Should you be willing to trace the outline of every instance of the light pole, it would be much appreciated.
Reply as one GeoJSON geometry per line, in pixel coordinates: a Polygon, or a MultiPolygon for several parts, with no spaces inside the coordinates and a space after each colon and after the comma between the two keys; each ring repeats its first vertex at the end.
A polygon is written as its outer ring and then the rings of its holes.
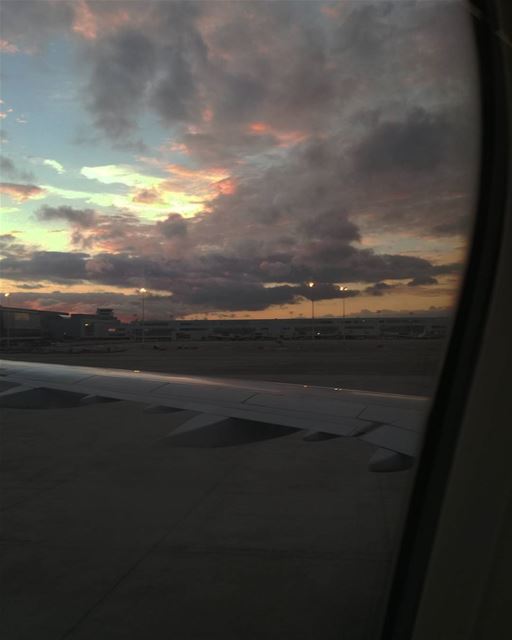
{"type": "MultiPolygon", "coordinates": [[[[314,298],[312,292],[311,293],[311,336],[313,341],[315,339],[314,320],[315,316],[314,309],[314,298]]],[[[307,283],[309,288],[312,289],[314,288],[315,284],[313,281],[311,281],[307,283]]]]}
{"type": "MultiPolygon", "coordinates": [[[[342,306],[343,326],[343,337],[344,341],[346,339],[345,324],[345,296],[342,296],[342,306]]],[[[340,286],[339,288],[340,292],[344,293],[344,292],[348,291],[348,287],[340,286]]]]}
{"type": "Polygon", "coordinates": [[[145,341],[145,295],[147,291],[144,287],[143,287],[138,290],[138,291],[141,295],[142,311],[142,343],[146,342],[145,341]]]}
{"type": "MultiPolygon", "coordinates": [[[[8,318],[8,313],[5,313],[6,326],[7,334],[7,349],[9,352],[10,348],[10,322],[8,318]]],[[[3,294],[4,298],[8,298],[10,295],[9,291],[3,294]]]]}

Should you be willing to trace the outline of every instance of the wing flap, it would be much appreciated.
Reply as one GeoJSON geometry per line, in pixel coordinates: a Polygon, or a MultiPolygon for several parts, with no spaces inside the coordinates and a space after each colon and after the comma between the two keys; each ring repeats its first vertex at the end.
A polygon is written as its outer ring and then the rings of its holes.
{"type": "Polygon", "coordinates": [[[418,434],[410,430],[388,425],[382,425],[358,437],[359,439],[382,448],[394,451],[409,456],[415,456],[418,450],[420,442],[418,434]]]}
{"type": "Polygon", "coordinates": [[[412,467],[413,461],[412,457],[399,453],[385,449],[378,449],[369,460],[368,466],[371,472],[393,472],[406,470],[412,467]]]}
{"type": "Polygon", "coordinates": [[[134,401],[149,405],[148,412],[189,410],[203,414],[186,423],[180,431],[174,432],[175,444],[180,437],[183,442],[209,443],[185,446],[223,446],[230,444],[252,442],[291,433],[298,429],[307,431],[306,441],[321,440],[334,436],[354,437],[380,448],[406,456],[414,456],[418,449],[427,402],[425,398],[332,388],[308,387],[304,385],[219,379],[94,368],[4,361],[0,373],[3,383],[23,385],[25,393],[31,389],[41,396],[69,392],[80,398],[91,395],[95,398],[134,401]]]}
{"type": "Polygon", "coordinates": [[[83,394],[44,388],[37,388],[19,385],[20,386],[0,394],[0,407],[4,408],[33,409],[46,409],[71,408],[79,406],[83,398],[83,394]]]}
{"type": "Polygon", "coordinates": [[[360,417],[373,422],[384,423],[390,424],[401,428],[416,431],[421,427],[423,420],[423,416],[416,411],[411,409],[396,407],[387,407],[376,404],[376,405],[367,407],[361,412],[360,417]]]}
{"type": "Polygon", "coordinates": [[[213,448],[246,444],[271,439],[288,435],[298,430],[278,424],[261,423],[257,421],[229,418],[219,415],[201,414],[193,417],[168,435],[166,439],[171,444],[176,446],[213,448]]]}

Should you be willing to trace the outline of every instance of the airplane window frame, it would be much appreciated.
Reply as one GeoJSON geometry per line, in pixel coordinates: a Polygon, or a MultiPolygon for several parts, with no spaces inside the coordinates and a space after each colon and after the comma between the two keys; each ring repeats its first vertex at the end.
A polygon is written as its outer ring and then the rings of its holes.
{"type": "Polygon", "coordinates": [[[412,636],[419,609],[443,506],[445,501],[463,426],[464,416],[479,360],[485,347],[485,335],[490,329],[492,306],[496,293],[496,277],[503,260],[506,231],[507,181],[510,168],[509,155],[511,150],[502,142],[510,133],[510,118],[507,107],[505,46],[499,36],[502,31],[502,15],[505,10],[512,12],[510,0],[471,0],[470,4],[479,66],[481,106],[481,162],[480,187],[468,262],[456,312],[451,337],[428,419],[424,445],[419,456],[400,548],[380,638],[398,640],[412,636]]]}
{"type": "MultiPolygon", "coordinates": [[[[505,34],[510,34],[512,7],[506,0],[474,0],[469,3],[478,62],[480,87],[481,137],[479,190],[468,262],[456,312],[450,340],[427,422],[423,447],[417,463],[415,480],[413,484],[381,633],[381,640],[400,640],[413,636],[440,520],[442,507],[448,492],[467,405],[479,359],[485,351],[485,333],[489,334],[491,308],[497,296],[496,284],[500,263],[506,256],[506,228],[507,202],[511,194],[506,182],[510,180],[510,101],[506,94],[510,92],[511,62],[510,46],[505,34]]],[[[510,301],[500,300],[502,308],[510,305],[510,301]]]]}

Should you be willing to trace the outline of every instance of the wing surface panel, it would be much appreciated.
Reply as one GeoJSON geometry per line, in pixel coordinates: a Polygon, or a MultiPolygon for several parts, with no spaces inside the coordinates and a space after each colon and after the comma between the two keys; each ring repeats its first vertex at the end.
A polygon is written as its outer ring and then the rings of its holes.
{"type": "MultiPolygon", "coordinates": [[[[318,432],[338,436],[352,436],[382,448],[412,457],[418,449],[427,405],[427,398],[282,383],[208,378],[107,369],[9,361],[1,361],[0,366],[0,380],[5,383],[22,385],[26,388],[50,389],[98,397],[141,402],[147,405],[193,411],[217,417],[211,423],[222,436],[223,441],[245,422],[244,428],[253,434],[256,423],[267,424],[265,433],[270,433],[268,425],[318,432]],[[226,424],[224,419],[235,419],[226,424]]],[[[195,421],[204,431],[209,423],[199,419],[195,421]]],[[[243,443],[244,437],[236,438],[243,443]]]]}

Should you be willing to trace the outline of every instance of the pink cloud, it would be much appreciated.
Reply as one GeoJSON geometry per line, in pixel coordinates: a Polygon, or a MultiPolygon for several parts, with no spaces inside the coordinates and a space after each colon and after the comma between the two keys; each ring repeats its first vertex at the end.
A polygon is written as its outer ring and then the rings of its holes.
{"type": "Polygon", "coordinates": [[[35,185],[30,185],[10,183],[0,183],[0,193],[3,193],[7,195],[12,199],[19,202],[23,202],[31,198],[35,198],[45,193],[45,190],[35,185]]]}
{"type": "Polygon", "coordinates": [[[104,3],[99,11],[95,11],[86,0],[79,0],[75,3],[74,10],[75,12],[72,26],[72,30],[86,40],[95,40],[106,32],[113,31],[127,24],[137,24],[145,20],[145,16],[142,16],[136,12],[130,12],[124,9],[117,7],[115,3],[104,3]]]}
{"type": "Polygon", "coordinates": [[[156,187],[149,189],[141,189],[135,192],[134,196],[132,197],[132,201],[139,203],[148,204],[161,203],[162,201],[161,195],[156,187]]]}
{"type": "Polygon", "coordinates": [[[4,39],[0,39],[0,52],[12,54],[17,53],[19,50],[17,46],[4,39]]]}
{"type": "Polygon", "coordinates": [[[248,131],[254,135],[269,135],[275,138],[279,147],[289,147],[305,139],[308,135],[304,132],[294,130],[288,131],[275,129],[265,122],[253,122],[249,124],[248,131]]]}
{"type": "Polygon", "coordinates": [[[226,195],[233,195],[236,191],[236,182],[231,178],[226,178],[221,180],[215,184],[215,188],[216,188],[219,194],[226,195]]]}
{"type": "Polygon", "coordinates": [[[271,130],[269,125],[263,122],[254,122],[249,124],[249,131],[256,134],[262,134],[269,133],[271,130]]]}

